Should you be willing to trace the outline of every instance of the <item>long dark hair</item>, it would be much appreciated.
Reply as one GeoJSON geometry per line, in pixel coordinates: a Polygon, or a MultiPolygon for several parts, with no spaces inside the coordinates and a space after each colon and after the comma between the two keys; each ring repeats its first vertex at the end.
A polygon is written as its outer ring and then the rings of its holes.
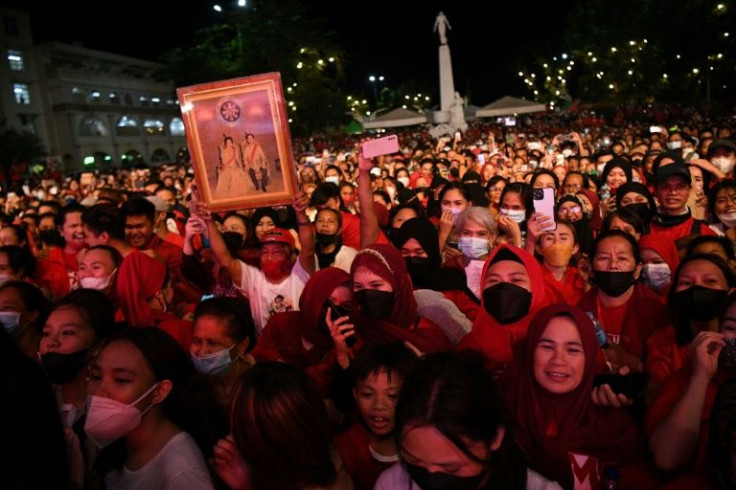
{"type": "Polygon", "coordinates": [[[487,461],[478,461],[488,466],[487,476],[480,488],[484,490],[495,489],[522,489],[526,487],[526,467],[513,441],[511,420],[499,395],[492,376],[485,366],[483,357],[478,353],[472,351],[432,353],[420,359],[415,367],[405,380],[397,403],[395,416],[398,447],[402,448],[402,429],[408,424],[434,427],[472,460],[479,460],[469,449],[467,440],[491,444],[498,434],[499,430],[505,428],[505,434],[500,447],[491,453],[487,461]]]}
{"type": "Polygon", "coordinates": [[[322,397],[314,383],[304,370],[294,365],[281,362],[261,362],[244,372],[234,389],[231,408],[231,427],[237,449],[251,470],[251,482],[254,489],[273,490],[311,486],[329,486],[337,480],[337,474],[331,453],[332,427],[322,397]]]}

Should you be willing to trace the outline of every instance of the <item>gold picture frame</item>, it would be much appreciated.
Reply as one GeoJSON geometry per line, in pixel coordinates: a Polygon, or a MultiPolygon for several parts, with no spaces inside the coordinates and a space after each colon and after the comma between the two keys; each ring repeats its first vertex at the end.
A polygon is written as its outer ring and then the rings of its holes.
{"type": "Polygon", "coordinates": [[[224,211],[290,204],[296,192],[297,184],[285,101],[279,72],[176,88],[200,199],[213,211],[224,211]]]}

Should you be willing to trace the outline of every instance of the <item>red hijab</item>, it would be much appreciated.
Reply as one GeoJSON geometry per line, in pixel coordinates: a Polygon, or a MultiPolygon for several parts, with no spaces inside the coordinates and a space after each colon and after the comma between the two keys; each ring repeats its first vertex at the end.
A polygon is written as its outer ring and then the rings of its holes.
{"type": "Polygon", "coordinates": [[[513,356],[512,346],[523,340],[526,336],[529,322],[536,312],[548,303],[541,266],[535,258],[523,249],[506,244],[502,244],[494,248],[485,263],[481,278],[481,285],[485,284],[488,269],[500,251],[507,250],[517,257],[526,270],[530,278],[532,298],[529,313],[515,322],[508,324],[499,324],[485,309],[483,300],[481,298],[481,307],[473,324],[471,332],[462,339],[458,345],[459,350],[468,348],[482,351],[493,362],[504,364],[510,362],[513,356]]]}
{"type": "Polygon", "coordinates": [[[593,208],[591,216],[588,222],[589,227],[596,232],[601,231],[603,220],[601,213],[599,196],[593,191],[586,188],[582,188],[575,193],[578,194],[582,194],[586,196],[590,202],[593,208]]]}
{"type": "Polygon", "coordinates": [[[641,432],[627,410],[599,406],[592,403],[591,396],[596,368],[596,358],[599,349],[593,324],[587,315],[574,306],[558,303],[542,308],[534,317],[530,323],[526,340],[519,345],[514,359],[507,370],[498,380],[506,405],[515,418],[515,437],[530,466],[546,477],[556,481],[566,488],[572,488],[573,478],[568,453],[582,454],[599,458],[602,467],[607,462],[626,463],[642,458],[644,453],[644,442],[641,432]],[[582,341],[585,358],[584,371],[580,384],[572,391],[562,394],[554,394],[541,387],[534,376],[534,362],[536,346],[550,321],[558,315],[566,315],[572,318],[582,341]]]}
{"type": "Polygon", "coordinates": [[[400,340],[413,342],[414,338],[410,330],[417,324],[418,318],[417,305],[413,293],[413,286],[401,253],[393,245],[379,244],[371,244],[358,252],[351,265],[351,277],[354,277],[358,269],[365,268],[389,282],[393,288],[394,296],[394,304],[389,317],[384,320],[372,320],[365,317],[357,304],[351,315],[357,332],[364,341],[373,342],[388,342],[400,340]]]}
{"type": "MultiPolygon", "coordinates": [[[[655,234],[648,234],[642,236],[638,242],[640,251],[646,248],[651,249],[661,256],[670,269],[672,279],[680,263],[680,256],[674,241],[665,240],[655,234]]],[[[668,294],[671,287],[671,281],[668,286],[659,291],[654,291],[666,300],[668,294]]]]}
{"type": "Polygon", "coordinates": [[[299,300],[301,335],[317,347],[330,348],[333,344],[331,335],[320,328],[324,304],[336,288],[340,286],[345,286],[350,290],[350,277],[344,270],[334,267],[328,267],[318,271],[311,275],[304,288],[299,300]]]}
{"type": "Polygon", "coordinates": [[[122,262],[119,268],[116,282],[118,297],[123,314],[130,327],[149,327],[155,325],[153,313],[149,305],[149,301],[164,285],[167,275],[166,264],[143,253],[130,253],[122,262]]]}

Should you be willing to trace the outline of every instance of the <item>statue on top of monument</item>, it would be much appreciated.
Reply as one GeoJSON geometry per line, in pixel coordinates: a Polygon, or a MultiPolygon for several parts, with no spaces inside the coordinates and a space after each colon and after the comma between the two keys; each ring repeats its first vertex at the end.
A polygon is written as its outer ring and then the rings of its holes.
{"type": "Polygon", "coordinates": [[[440,41],[442,45],[447,44],[446,29],[452,29],[448,22],[447,18],[441,10],[436,18],[436,21],[434,27],[434,31],[439,31],[440,41]]]}

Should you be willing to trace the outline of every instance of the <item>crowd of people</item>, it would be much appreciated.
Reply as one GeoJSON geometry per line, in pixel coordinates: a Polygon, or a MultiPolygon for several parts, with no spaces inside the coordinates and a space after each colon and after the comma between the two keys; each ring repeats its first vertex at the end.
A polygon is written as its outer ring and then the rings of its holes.
{"type": "Polygon", "coordinates": [[[91,178],[46,175],[6,181],[0,194],[0,411],[3,488],[34,489],[424,489],[724,489],[736,486],[736,248],[736,147],[733,118],[710,118],[705,111],[679,111],[669,119],[617,116],[615,123],[591,125],[529,115],[513,127],[474,121],[459,138],[431,137],[427,126],[398,130],[401,151],[367,160],[360,149],[367,135],[318,135],[293,141],[298,190],[291,204],[215,213],[200,198],[192,165],[178,164],[94,172],[91,178]],[[553,190],[555,205],[551,216],[540,211],[545,187],[553,190]]]}

